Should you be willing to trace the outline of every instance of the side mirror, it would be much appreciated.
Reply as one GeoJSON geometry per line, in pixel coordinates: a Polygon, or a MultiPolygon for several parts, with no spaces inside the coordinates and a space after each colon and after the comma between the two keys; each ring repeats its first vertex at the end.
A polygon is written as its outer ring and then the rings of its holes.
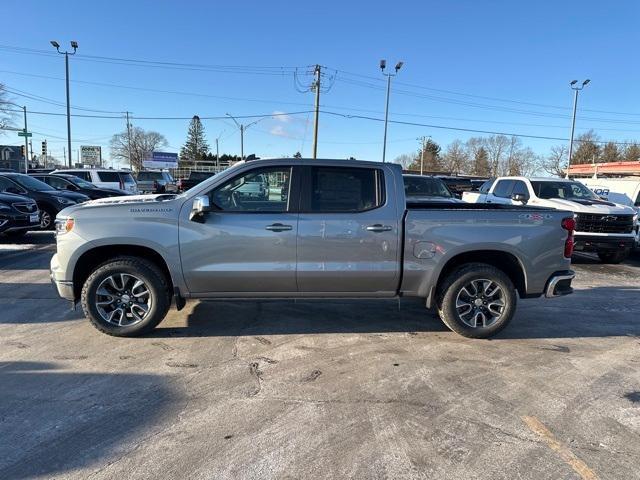
{"type": "Polygon", "coordinates": [[[528,197],[526,195],[522,194],[512,194],[511,199],[514,201],[521,202],[525,205],[528,201],[528,197]]]}
{"type": "Polygon", "coordinates": [[[192,221],[203,223],[203,217],[205,213],[211,211],[210,201],[208,196],[198,196],[194,199],[192,208],[189,219],[192,221]]]}

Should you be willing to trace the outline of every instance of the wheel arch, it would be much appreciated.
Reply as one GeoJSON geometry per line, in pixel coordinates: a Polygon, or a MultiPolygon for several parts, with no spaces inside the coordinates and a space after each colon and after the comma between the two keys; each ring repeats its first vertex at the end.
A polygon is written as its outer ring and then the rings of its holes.
{"type": "Polygon", "coordinates": [[[525,268],[517,257],[512,253],[502,250],[488,250],[480,250],[463,252],[453,256],[446,262],[440,271],[436,281],[431,289],[427,298],[427,308],[432,307],[438,290],[447,276],[457,268],[465,264],[472,263],[482,263],[490,265],[504,272],[510,279],[513,283],[520,297],[523,298],[527,296],[527,285],[525,272],[525,268]]]}
{"type": "Polygon", "coordinates": [[[158,267],[165,276],[171,292],[173,292],[175,283],[165,258],[157,251],[149,247],[137,245],[123,244],[97,246],[86,251],[76,260],[75,267],[73,273],[73,281],[74,297],[79,300],[83,285],[91,273],[100,265],[112,259],[119,257],[135,257],[144,259],[151,262],[158,267]]]}

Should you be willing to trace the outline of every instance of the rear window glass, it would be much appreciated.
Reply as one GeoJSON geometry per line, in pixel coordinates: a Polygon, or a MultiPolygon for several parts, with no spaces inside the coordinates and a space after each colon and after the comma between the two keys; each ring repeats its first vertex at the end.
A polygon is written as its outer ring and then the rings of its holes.
{"type": "Polygon", "coordinates": [[[121,181],[117,172],[97,172],[98,178],[99,178],[101,182],[105,182],[118,183],[121,181]]]}
{"type": "Polygon", "coordinates": [[[137,176],[138,181],[146,181],[159,180],[163,179],[163,173],[161,172],[139,172],[137,176]]]}
{"type": "Polygon", "coordinates": [[[366,211],[384,204],[382,172],[376,169],[335,167],[312,167],[311,212],[351,212],[366,211]]]}
{"type": "Polygon", "coordinates": [[[124,184],[136,184],[135,180],[131,174],[126,172],[124,173],[120,173],[118,174],[120,179],[121,179],[124,184]]]}

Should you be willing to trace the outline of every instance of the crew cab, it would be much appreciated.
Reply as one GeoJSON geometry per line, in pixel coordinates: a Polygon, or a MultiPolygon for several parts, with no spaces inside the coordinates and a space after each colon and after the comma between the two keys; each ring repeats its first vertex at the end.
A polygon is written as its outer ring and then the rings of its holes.
{"type": "Polygon", "coordinates": [[[517,297],[554,297],[571,293],[574,274],[570,269],[574,223],[572,212],[507,205],[478,205],[442,202],[406,203],[401,166],[388,163],[335,160],[273,159],[239,163],[181,195],[145,195],[97,200],[63,210],[56,219],[57,251],[51,261],[51,277],[62,297],[82,304],[83,312],[98,330],[114,336],[135,336],[151,331],[165,317],[172,300],[179,310],[188,298],[376,298],[419,297],[427,308],[435,308],[446,325],[459,334],[476,338],[488,337],[503,329],[514,316],[517,297]],[[272,188],[262,197],[245,195],[246,184],[258,179],[283,188],[272,188]]]}
{"type": "Polygon", "coordinates": [[[582,183],[570,179],[549,178],[499,177],[485,183],[478,192],[465,192],[462,198],[465,202],[511,205],[524,205],[569,210],[575,213],[576,222],[575,241],[575,251],[595,251],[603,263],[619,263],[627,257],[636,240],[635,226],[637,221],[637,214],[632,208],[601,199],[582,183]]]}
{"type": "Polygon", "coordinates": [[[144,170],[137,173],[136,178],[137,186],[139,193],[176,193],[178,190],[176,183],[168,171],[154,170],[144,170]]]}

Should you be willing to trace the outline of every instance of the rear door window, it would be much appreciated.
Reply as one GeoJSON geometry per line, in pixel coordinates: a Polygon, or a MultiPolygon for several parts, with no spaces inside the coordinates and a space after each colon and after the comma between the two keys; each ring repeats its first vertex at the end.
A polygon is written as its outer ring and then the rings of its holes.
{"type": "Polygon", "coordinates": [[[120,184],[120,179],[118,173],[119,172],[97,172],[98,177],[101,182],[116,183],[120,184]]]}
{"type": "Polygon", "coordinates": [[[492,184],[493,186],[494,179],[489,179],[491,180],[488,180],[482,184],[479,190],[479,193],[483,194],[487,194],[491,188],[492,184]]]}
{"type": "Polygon", "coordinates": [[[64,171],[64,173],[67,173],[78,177],[90,182],[92,181],[91,174],[89,171],[64,171]]]}
{"type": "Polygon", "coordinates": [[[311,186],[309,211],[313,213],[327,212],[340,213],[367,211],[383,205],[385,201],[384,191],[383,172],[379,169],[344,167],[311,167],[311,186]]]}
{"type": "Polygon", "coordinates": [[[493,191],[493,195],[503,198],[510,198],[512,190],[515,182],[512,180],[499,180],[496,184],[495,188],[493,191]]]}

